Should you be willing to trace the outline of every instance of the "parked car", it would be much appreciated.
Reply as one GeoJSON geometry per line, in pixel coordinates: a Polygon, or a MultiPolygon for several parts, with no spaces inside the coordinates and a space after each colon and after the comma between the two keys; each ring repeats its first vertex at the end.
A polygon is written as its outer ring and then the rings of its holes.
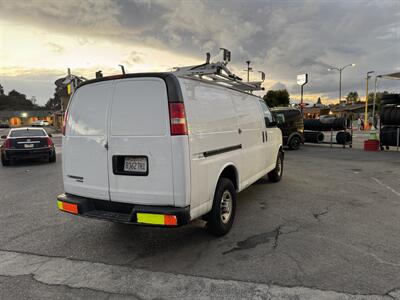
{"type": "Polygon", "coordinates": [[[46,159],[51,163],[56,162],[56,154],[54,144],[51,138],[51,135],[48,135],[44,129],[34,128],[27,128],[11,129],[7,136],[3,136],[1,137],[4,141],[0,149],[1,155],[1,161],[3,166],[8,166],[13,161],[21,159],[28,159],[39,158],[46,159]]]}
{"type": "Polygon", "coordinates": [[[51,124],[48,121],[44,120],[36,120],[38,121],[34,121],[31,125],[33,127],[43,127],[48,126],[51,124]]]}
{"type": "Polygon", "coordinates": [[[264,101],[255,95],[228,88],[211,82],[185,77],[178,77],[171,73],[148,73],[105,77],[84,82],[76,89],[64,119],[62,147],[64,194],[57,196],[59,210],[87,217],[134,224],[178,227],[200,217],[207,221],[208,230],[218,236],[226,234],[230,229],[235,219],[237,194],[266,174],[273,183],[279,181],[282,175],[284,154],[282,148],[282,135],[264,101]]]}
{"type": "Polygon", "coordinates": [[[0,128],[8,128],[11,126],[7,123],[0,123],[0,128]]]}
{"type": "Polygon", "coordinates": [[[303,132],[304,134],[304,124],[302,115],[300,110],[292,108],[284,107],[279,107],[271,109],[271,110],[278,125],[282,132],[283,141],[283,145],[287,146],[293,150],[299,150],[300,146],[304,141],[303,132]]]}

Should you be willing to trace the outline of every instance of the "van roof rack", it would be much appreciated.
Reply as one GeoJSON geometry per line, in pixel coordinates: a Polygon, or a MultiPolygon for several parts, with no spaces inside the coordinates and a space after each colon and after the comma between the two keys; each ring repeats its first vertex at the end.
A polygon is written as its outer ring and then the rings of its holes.
{"type": "Polygon", "coordinates": [[[227,65],[230,60],[231,53],[228,49],[220,48],[223,52],[223,60],[216,62],[210,62],[210,53],[206,53],[206,63],[198,65],[181,67],[177,67],[173,73],[177,76],[187,77],[214,83],[229,87],[237,90],[247,92],[251,92],[265,89],[261,86],[265,78],[265,74],[262,72],[262,81],[243,82],[242,78],[234,74],[228,69],[227,65]]]}

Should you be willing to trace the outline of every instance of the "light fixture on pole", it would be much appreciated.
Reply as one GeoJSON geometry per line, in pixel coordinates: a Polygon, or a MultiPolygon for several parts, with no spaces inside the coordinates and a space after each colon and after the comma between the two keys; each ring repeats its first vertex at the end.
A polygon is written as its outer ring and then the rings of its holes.
{"type": "Polygon", "coordinates": [[[367,72],[366,81],[366,94],[365,105],[364,122],[364,130],[368,130],[369,129],[368,116],[368,85],[370,76],[368,75],[373,73],[376,71],[369,71],[367,72]]]}
{"type": "Polygon", "coordinates": [[[340,67],[335,67],[333,66],[329,68],[328,67],[328,71],[332,71],[335,70],[339,71],[339,76],[340,74],[339,79],[339,104],[341,101],[341,85],[342,71],[346,68],[352,66],[350,67],[354,67],[356,64],[352,63],[354,64],[349,64],[339,68],[340,67]]]}

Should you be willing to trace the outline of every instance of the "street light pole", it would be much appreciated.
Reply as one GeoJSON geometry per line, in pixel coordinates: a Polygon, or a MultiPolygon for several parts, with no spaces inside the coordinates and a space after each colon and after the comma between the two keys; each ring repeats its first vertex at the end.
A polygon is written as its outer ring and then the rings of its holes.
{"type": "Polygon", "coordinates": [[[336,70],[339,71],[339,104],[341,101],[341,95],[342,97],[341,93],[342,85],[341,83],[342,79],[342,71],[346,68],[352,66],[350,67],[354,67],[355,66],[354,62],[353,64],[349,64],[344,66],[340,68],[338,67],[334,67],[334,66],[328,69],[328,71],[336,70]]]}
{"type": "Polygon", "coordinates": [[[341,102],[341,98],[342,100],[341,95],[341,86],[342,70],[343,70],[342,67],[339,71],[339,78],[340,76],[339,83],[339,105],[341,102]]]}

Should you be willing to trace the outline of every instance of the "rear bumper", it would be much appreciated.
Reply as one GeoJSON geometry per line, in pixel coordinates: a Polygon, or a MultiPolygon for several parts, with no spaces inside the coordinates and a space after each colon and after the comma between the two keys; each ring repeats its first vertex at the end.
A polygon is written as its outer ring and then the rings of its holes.
{"type": "Polygon", "coordinates": [[[60,210],[85,217],[106,220],[115,222],[151,226],[174,227],[185,225],[190,222],[190,207],[188,206],[183,208],[177,207],[140,205],[93,199],[69,194],[62,194],[57,197],[58,206],[60,210]],[[176,225],[141,222],[138,218],[138,214],[153,216],[157,219],[157,216],[175,216],[176,220],[176,225]],[[62,208],[60,202],[63,203],[76,205],[77,209],[73,209],[69,211],[62,208]]]}
{"type": "Polygon", "coordinates": [[[39,158],[46,158],[50,156],[48,155],[52,155],[54,150],[51,148],[42,148],[38,149],[24,149],[12,150],[14,149],[8,150],[4,150],[4,152],[6,159],[18,159],[39,158]]]}

